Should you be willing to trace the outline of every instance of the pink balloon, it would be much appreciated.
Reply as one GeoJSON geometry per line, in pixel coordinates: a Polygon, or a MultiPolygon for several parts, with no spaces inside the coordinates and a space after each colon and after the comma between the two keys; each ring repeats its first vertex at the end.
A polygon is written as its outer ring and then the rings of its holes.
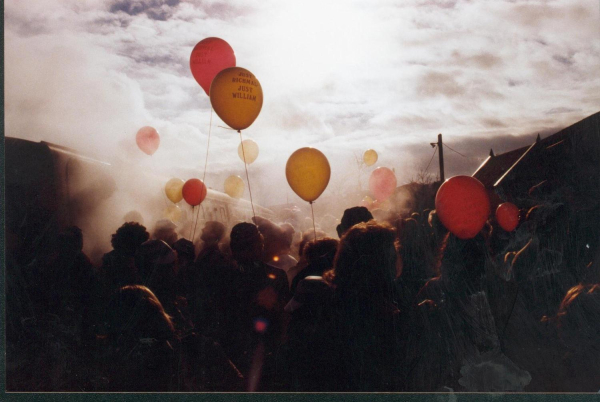
{"type": "Polygon", "coordinates": [[[159,146],[160,142],[160,138],[158,133],[156,129],[149,126],[145,126],[138,130],[136,137],[136,142],[139,148],[145,153],[151,155],[156,152],[159,146]]]}
{"type": "Polygon", "coordinates": [[[370,177],[369,182],[369,188],[371,193],[377,200],[381,201],[385,200],[390,197],[393,193],[397,185],[397,181],[394,173],[389,169],[385,167],[379,167],[373,171],[370,177]]]}

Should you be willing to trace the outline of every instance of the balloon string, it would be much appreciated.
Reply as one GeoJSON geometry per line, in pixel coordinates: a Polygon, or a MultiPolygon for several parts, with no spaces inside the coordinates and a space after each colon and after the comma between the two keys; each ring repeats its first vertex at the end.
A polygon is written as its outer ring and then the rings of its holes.
{"type": "MultiPolygon", "coordinates": [[[[195,206],[192,206],[192,224],[194,223],[193,222],[194,210],[195,206]]],[[[190,232],[192,232],[193,224],[192,226],[191,224],[190,228],[190,232]]],[[[192,238],[192,233],[190,233],[190,238],[192,238]]]]}
{"type": "Polygon", "coordinates": [[[315,242],[317,240],[316,227],[314,214],[313,201],[309,202],[311,207],[312,217],[313,222],[314,238],[315,242]]]}
{"type": "Polygon", "coordinates": [[[202,181],[206,186],[205,179],[207,168],[207,164],[209,152],[210,140],[211,131],[212,123],[212,119],[213,109],[211,105],[210,119],[208,137],[207,148],[205,162],[203,177],[202,181]]]}
{"type": "Polygon", "coordinates": [[[196,215],[196,218],[194,226],[192,238],[191,239],[192,243],[194,242],[196,227],[198,222],[199,210],[198,208],[196,215]]]}
{"type": "Polygon", "coordinates": [[[242,135],[240,130],[238,130],[238,132],[240,136],[240,140],[242,148],[245,170],[248,183],[249,192],[252,209],[253,215],[255,219],[256,217],[253,204],[253,202],[251,188],[249,178],[246,160],[244,147],[242,139],[242,135]]]}

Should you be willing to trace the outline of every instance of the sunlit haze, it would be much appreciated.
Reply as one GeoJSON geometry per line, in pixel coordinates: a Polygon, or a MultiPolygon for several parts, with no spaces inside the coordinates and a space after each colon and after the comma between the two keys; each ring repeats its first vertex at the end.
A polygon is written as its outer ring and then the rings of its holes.
{"type": "MultiPolygon", "coordinates": [[[[334,1],[197,1],[157,0],[77,1],[73,0],[23,1],[9,0],[4,3],[5,135],[67,146],[110,163],[129,163],[168,177],[203,177],[210,118],[210,101],[188,70],[190,53],[196,43],[207,37],[221,37],[234,48],[238,65],[252,71],[262,85],[265,100],[259,117],[242,135],[257,141],[261,153],[249,170],[255,201],[264,206],[301,201],[290,189],[285,178],[285,161],[297,148],[308,146],[320,149],[333,166],[330,186],[323,195],[325,200],[346,183],[366,183],[370,171],[379,165],[395,169],[399,184],[405,184],[426,168],[434,150],[430,146],[441,132],[446,143],[465,156],[446,152],[446,175],[473,173],[492,147],[497,154],[531,143],[539,132],[544,137],[600,110],[600,6],[597,1],[569,0],[543,1],[334,1]],[[136,147],[135,132],[144,125],[154,126],[161,135],[160,149],[150,158],[136,147]],[[371,147],[379,153],[378,163],[360,174],[355,158],[371,147]]],[[[236,152],[240,138],[213,114],[206,185],[222,192],[224,179],[232,173],[244,177],[244,167],[236,152]]],[[[438,173],[435,159],[427,173],[438,173]]]]}

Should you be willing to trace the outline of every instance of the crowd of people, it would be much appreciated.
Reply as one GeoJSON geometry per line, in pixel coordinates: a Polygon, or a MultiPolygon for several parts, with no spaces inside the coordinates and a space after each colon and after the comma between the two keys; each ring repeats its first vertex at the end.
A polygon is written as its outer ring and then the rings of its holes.
{"type": "Polygon", "coordinates": [[[6,254],[7,391],[180,392],[248,391],[301,392],[461,392],[553,391],[596,392],[600,390],[600,292],[597,255],[590,254],[590,245],[578,235],[565,205],[540,204],[526,210],[519,229],[509,234],[490,221],[475,238],[462,240],[449,233],[432,210],[378,220],[364,207],[351,207],[343,213],[335,235],[314,228],[299,234],[290,223],[279,224],[260,217],[236,224],[229,230],[222,222],[208,221],[201,230],[201,248],[168,230],[151,234],[139,222],[125,222],[112,236],[112,249],[96,267],[83,252],[82,230],[71,226],[57,236],[54,247],[24,265],[6,254]]]}

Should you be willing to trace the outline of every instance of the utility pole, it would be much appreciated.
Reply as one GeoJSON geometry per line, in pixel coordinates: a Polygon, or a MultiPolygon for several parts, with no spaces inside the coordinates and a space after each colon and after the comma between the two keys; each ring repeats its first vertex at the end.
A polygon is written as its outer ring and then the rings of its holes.
{"type": "Polygon", "coordinates": [[[438,142],[436,143],[430,143],[431,146],[434,147],[437,145],[439,154],[439,161],[440,177],[440,181],[443,182],[445,181],[444,168],[443,152],[442,133],[438,134],[438,142]]]}

